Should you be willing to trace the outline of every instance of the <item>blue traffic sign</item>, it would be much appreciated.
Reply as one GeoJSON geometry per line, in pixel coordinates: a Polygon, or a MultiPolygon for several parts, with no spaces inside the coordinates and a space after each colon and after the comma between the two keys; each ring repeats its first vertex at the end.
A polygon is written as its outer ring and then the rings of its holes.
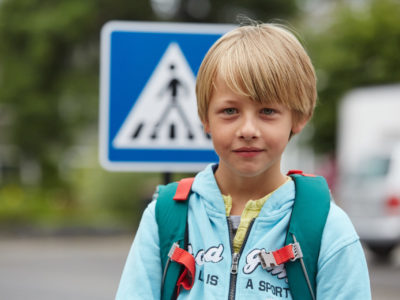
{"type": "Polygon", "coordinates": [[[200,65],[207,51],[220,36],[235,27],[233,25],[139,22],[119,22],[113,21],[104,25],[101,36],[100,105],[100,159],[102,166],[109,170],[146,171],[198,171],[207,164],[219,160],[213,149],[211,139],[204,131],[197,115],[197,108],[195,92],[195,79],[200,65]]]}

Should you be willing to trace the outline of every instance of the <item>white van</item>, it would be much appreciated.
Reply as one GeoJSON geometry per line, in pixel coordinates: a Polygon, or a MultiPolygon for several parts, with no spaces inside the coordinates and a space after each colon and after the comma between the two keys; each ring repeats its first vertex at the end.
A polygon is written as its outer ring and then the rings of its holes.
{"type": "Polygon", "coordinates": [[[383,257],[389,255],[391,251],[400,241],[400,144],[395,147],[391,153],[382,153],[366,157],[364,162],[360,166],[358,171],[343,178],[341,184],[341,204],[350,217],[361,239],[374,253],[383,257]]]}
{"type": "Polygon", "coordinates": [[[374,253],[383,257],[387,257],[391,250],[400,244],[400,85],[382,86],[357,89],[349,93],[342,101],[339,112],[338,151],[338,169],[339,173],[338,184],[336,191],[336,197],[339,203],[350,217],[361,239],[374,253]]]}

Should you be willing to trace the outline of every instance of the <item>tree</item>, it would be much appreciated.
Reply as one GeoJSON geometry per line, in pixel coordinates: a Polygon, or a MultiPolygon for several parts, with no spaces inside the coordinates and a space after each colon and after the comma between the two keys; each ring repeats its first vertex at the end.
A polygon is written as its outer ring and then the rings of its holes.
{"type": "Polygon", "coordinates": [[[333,22],[325,29],[311,34],[309,46],[319,80],[319,103],[313,121],[315,125],[314,143],[315,149],[319,152],[334,152],[336,147],[336,122],[338,102],[345,93],[354,87],[392,83],[398,83],[400,79],[400,58],[398,54],[400,47],[400,2],[395,0],[371,0],[358,7],[353,7],[345,2],[332,12],[333,22]]]}
{"type": "Polygon", "coordinates": [[[73,143],[77,133],[97,120],[98,86],[99,36],[102,25],[107,21],[113,19],[133,19],[140,20],[151,19],[153,15],[149,3],[144,1],[114,0],[116,1],[74,0],[46,1],[32,0],[3,0],[0,5],[0,105],[7,108],[7,112],[11,114],[12,124],[10,131],[11,143],[18,147],[21,159],[36,161],[41,165],[44,184],[55,185],[59,184],[58,164],[65,149],[73,143]]]}

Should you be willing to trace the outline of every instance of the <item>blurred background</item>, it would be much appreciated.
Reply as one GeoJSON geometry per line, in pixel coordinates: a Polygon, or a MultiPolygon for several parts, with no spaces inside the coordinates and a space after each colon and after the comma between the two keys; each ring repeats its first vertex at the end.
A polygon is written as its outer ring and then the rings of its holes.
{"type": "MultiPolygon", "coordinates": [[[[295,139],[285,156],[284,168],[299,168],[326,176],[336,200],[350,215],[364,243],[370,268],[374,299],[398,299],[400,276],[400,253],[397,244],[400,239],[400,104],[400,0],[394,0],[240,0],[85,0],[40,1],[36,0],[0,0],[0,299],[7,299],[62,299],[113,299],[122,269],[142,212],[151,197],[155,186],[165,180],[161,173],[122,173],[105,171],[98,163],[98,138],[100,29],[109,20],[221,23],[237,23],[238,14],[262,21],[275,21],[293,28],[312,58],[318,77],[319,103],[312,121],[303,134],[295,139]]],[[[173,174],[174,179],[186,174],[173,174]]]]}

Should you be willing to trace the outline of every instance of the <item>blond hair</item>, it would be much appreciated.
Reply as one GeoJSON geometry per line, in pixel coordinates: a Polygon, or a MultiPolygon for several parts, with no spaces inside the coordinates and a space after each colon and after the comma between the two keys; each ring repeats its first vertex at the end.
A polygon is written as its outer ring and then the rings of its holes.
{"type": "Polygon", "coordinates": [[[239,27],[225,34],[210,48],[201,65],[197,76],[196,87],[196,93],[199,117],[203,121],[207,120],[208,109],[217,75],[223,79],[231,90],[240,95],[246,96],[259,103],[269,103],[273,102],[282,104],[292,110],[296,120],[311,118],[317,99],[315,72],[309,57],[297,38],[288,30],[281,25],[275,24],[256,24],[239,27]]]}

